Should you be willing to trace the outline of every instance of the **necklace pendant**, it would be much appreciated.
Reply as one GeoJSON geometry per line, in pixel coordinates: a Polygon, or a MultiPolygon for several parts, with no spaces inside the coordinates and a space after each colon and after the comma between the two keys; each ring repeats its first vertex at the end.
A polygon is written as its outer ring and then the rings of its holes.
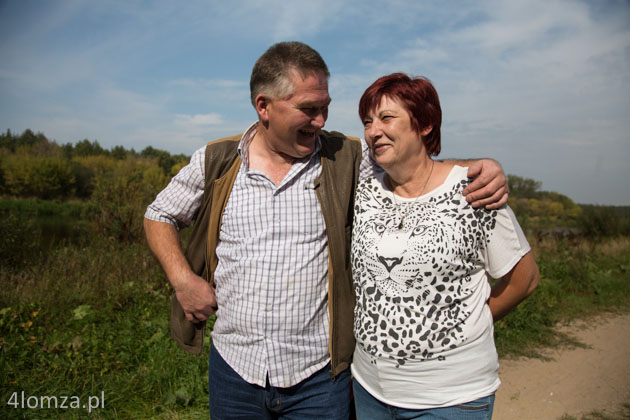
{"type": "Polygon", "coordinates": [[[398,230],[402,230],[403,228],[404,217],[401,217],[400,223],[398,224],[397,228],[398,230]]]}

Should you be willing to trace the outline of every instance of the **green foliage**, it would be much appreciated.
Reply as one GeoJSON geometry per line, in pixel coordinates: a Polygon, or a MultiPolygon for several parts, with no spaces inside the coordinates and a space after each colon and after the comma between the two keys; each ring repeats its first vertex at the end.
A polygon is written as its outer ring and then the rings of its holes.
{"type": "MultiPolygon", "coordinates": [[[[29,130],[18,136],[8,131],[0,136],[0,187],[5,195],[56,198],[90,198],[88,203],[55,202],[36,200],[0,200],[0,332],[0,396],[5,403],[13,391],[25,390],[32,395],[77,395],[84,398],[106,392],[106,408],[90,414],[89,418],[207,418],[207,357],[193,357],[176,348],[168,336],[168,309],[171,290],[142,240],[142,215],[152,198],[185,163],[188,158],[147,147],[140,155],[118,146],[109,151],[88,140],[61,146],[29,130]],[[57,227],[63,239],[55,239],[50,226],[57,227]]],[[[576,205],[569,198],[557,193],[541,191],[539,182],[510,175],[510,204],[529,233],[543,280],[535,293],[495,326],[497,348],[501,354],[534,354],[539,346],[571,342],[569,338],[558,334],[553,328],[558,322],[607,310],[630,308],[630,245],[628,224],[630,209],[576,205]],[[568,227],[583,237],[560,238],[551,233],[568,227]]],[[[85,410],[16,410],[3,418],[86,418],[85,410]]]]}
{"type": "Polygon", "coordinates": [[[582,209],[566,196],[555,192],[540,191],[541,183],[534,180],[513,175],[508,175],[508,182],[510,189],[509,203],[524,230],[537,236],[546,233],[550,233],[554,231],[565,231],[569,229],[578,227],[578,221],[582,209]]]}
{"type": "Polygon", "coordinates": [[[550,236],[569,237],[582,236],[594,241],[598,241],[604,238],[624,236],[630,235],[630,207],[601,206],[591,205],[577,205],[568,197],[559,193],[540,190],[541,183],[534,180],[513,175],[508,175],[508,183],[510,187],[509,205],[514,211],[521,225],[525,231],[540,240],[543,236],[550,236]]]}
{"type": "MultiPolygon", "coordinates": [[[[207,357],[192,356],[177,348],[168,335],[168,312],[171,290],[144,244],[121,245],[102,237],[95,237],[91,243],[81,247],[67,246],[54,248],[48,256],[31,256],[30,268],[19,272],[5,270],[4,264],[0,268],[0,395],[4,404],[14,391],[24,390],[31,395],[77,395],[85,402],[89,396],[105,394],[105,408],[93,412],[93,418],[173,418],[172,413],[196,413],[207,418],[207,357]]],[[[3,418],[22,418],[26,415],[30,419],[66,418],[81,419],[88,415],[83,409],[33,410],[11,409],[3,418]]]]}
{"type": "Polygon", "coordinates": [[[2,239],[0,242],[0,255],[2,255],[2,264],[7,270],[26,266],[34,254],[39,254],[39,247],[41,231],[37,229],[34,220],[20,217],[14,213],[8,213],[2,212],[0,215],[0,236],[2,239]]]}
{"type": "Polygon", "coordinates": [[[116,161],[112,170],[97,173],[94,179],[94,189],[91,201],[97,209],[95,221],[100,232],[119,241],[134,241],[142,237],[143,230],[142,221],[147,206],[168,181],[163,172],[150,160],[129,158],[122,161],[116,161]]]}
{"type": "Polygon", "coordinates": [[[630,265],[627,261],[627,257],[630,253],[630,241],[626,238],[609,240],[598,244],[582,240],[557,239],[550,237],[543,240],[535,250],[538,254],[537,261],[541,276],[541,282],[535,292],[505,318],[495,324],[495,340],[499,354],[536,355],[539,347],[563,344],[577,344],[568,337],[556,332],[553,328],[558,322],[566,321],[617,308],[627,310],[630,306],[630,265]]]}
{"type": "Polygon", "coordinates": [[[0,200],[0,214],[11,213],[24,216],[30,218],[44,216],[70,217],[79,218],[86,217],[88,212],[92,210],[90,206],[82,202],[66,202],[62,203],[53,201],[47,201],[35,199],[29,199],[17,200],[9,199],[7,200],[0,200]]]}
{"type": "Polygon", "coordinates": [[[23,151],[3,157],[1,162],[2,168],[4,188],[9,194],[24,197],[36,197],[45,199],[56,198],[65,198],[73,196],[75,180],[71,166],[67,161],[59,157],[41,156],[31,156],[23,151]]]}
{"type": "MultiPolygon", "coordinates": [[[[105,408],[94,411],[88,418],[132,418],[144,419],[207,418],[207,362],[208,340],[202,357],[192,356],[177,348],[169,337],[168,322],[171,289],[146,246],[138,242],[120,242],[107,235],[92,235],[77,243],[61,241],[43,253],[37,226],[28,226],[25,220],[36,220],[43,216],[74,216],[74,224],[79,219],[94,219],[98,206],[79,203],[58,203],[33,200],[0,200],[2,237],[17,239],[1,251],[17,252],[27,264],[10,266],[4,258],[0,262],[0,396],[5,403],[13,392],[23,390],[32,395],[78,395],[82,400],[105,392],[105,408]]],[[[501,354],[534,354],[540,346],[571,342],[555,332],[553,326],[558,322],[616,308],[630,308],[630,239],[603,240],[596,243],[545,238],[535,249],[542,276],[542,283],[532,296],[495,326],[497,346],[501,354]]],[[[137,166],[132,159],[120,161],[106,173],[119,171],[127,179],[141,178],[148,183],[161,181],[162,171],[152,160],[137,166]]],[[[83,409],[12,410],[2,418],[46,419],[51,418],[83,419],[88,415],[83,409]]],[[[88,224],[83,226],[88,236],[91,231],[88,224]]]]}
{"type": "Polygon", "coordinates": [[[542,183],[535,180],[514,175],[508,175],[508,185],[510,189],[510,195],[515,197],[524,198],[536,198],[542,183]]]}
{"type": "Polygon", "coordinates": [[[76,244],[81,244],[88,237],[86,220],[93,211],[89,206],[83,203],[58,203],[49,201],[31,200],[0,200],[0,235],[3,239],[0,243],[0,255],[2,255],[2,267],[6,270],[17,270],[26,267],[34,259],[38,259],[46,254],[50,247],[73,240],[76,244]]]}
{"type": "Polygon", "coordinates": [[[78,142],[74,145],[74,149],[72,155],[77,157],[99,155],[105,155],[106,151],[101,147],[97,140],[91,142],[87,139],[78,142]]]}
{"type": "Polygon", "coordinates": [[[3,134],[0,134],[0,148],[15,152],[16,149],[22,147],[27,147],[29,148],[41,144],[48,143],[48,139],[43,134],[38,132],[37,134],[33,133],[31,129],[27,129],[19,136],[12,134],[10,130],[3,134]]]}
{"type": "Polygon", "coordinates": [[[98,181],[102,190],[103,178],[120,171],[121,162],[135,161],[136,166],[154,166],[159,169],[162,175],[148,174],[143,178],[147,183],[142,189],[151,190],[153,194],[158,193],[152,189],[157,185],[163,185],[163,177],[170,178],[189,160],[182,154],[172,155],[165,151],[147,147],[139,156],[133,149],[129,150],[120,145],[106,151],[97,141],[82,140],[73,145],[69,143],[59,146],[55,141],[50,141],[41,133],[34,134],[30,129],[19,135],[15,135],[8,131],[0,136],[0,194],[16,197],[35,197],[43,199],[59,199],[63,200],[73,198],[88,199],[94,195],[98,181]]]}
{"type": "Polygon", "coordinates": [[[593,240],[600,240],[605,237],[609,237],[630,235],[630,216],[626,213],[624,208],[616,208],[612,206],[605,206],[583,205],[583,211],[579,220],[584,235],[593,240]]]}
{"type": "Polygon", "coordinates": [[[165,151],[153,148],[149,146],[140,152],[140,155],[144,157],[155,159],[157,160],[158,164],[162,169],[166,175],[174,175],[178,172],[174,172],[174,168],[178,168],[177,171],[188,162],[189,159],[184,155],[181,154],[177,155],[172,155],[165,151]]]}

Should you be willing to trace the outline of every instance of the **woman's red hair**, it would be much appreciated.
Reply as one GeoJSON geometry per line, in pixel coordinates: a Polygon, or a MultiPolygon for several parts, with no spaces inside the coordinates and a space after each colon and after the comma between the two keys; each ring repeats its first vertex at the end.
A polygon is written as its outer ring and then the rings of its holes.
{"type": "Polygon", "coordinates": [[[419,134],[427,126],[433,126],[432,130],[428,135],[423,137],[424,144],[429,156],[437,156],[441,150],[441,137],[440,130],[442,118],[442,113],[437,92],[432,84],[427,78],[420,76],[412,78],[403,73],[394,73],[377,79],[363,94],[359,103],[359,116],[363,122],[368,114],[376,109],[380,104],[383,97],[398,101],[409,113],[412,129],[419,134]]]}

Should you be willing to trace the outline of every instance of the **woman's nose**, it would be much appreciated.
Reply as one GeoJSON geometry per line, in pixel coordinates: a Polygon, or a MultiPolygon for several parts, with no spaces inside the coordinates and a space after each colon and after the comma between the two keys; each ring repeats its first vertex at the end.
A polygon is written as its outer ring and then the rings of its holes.
{"type": "Polygon", "coordinates": [[[372,122],[366,126],[365,129],[365,135],[366,139],[378,139],[381,135],[382,132],[379,124],[375,122],[372,122]]]}

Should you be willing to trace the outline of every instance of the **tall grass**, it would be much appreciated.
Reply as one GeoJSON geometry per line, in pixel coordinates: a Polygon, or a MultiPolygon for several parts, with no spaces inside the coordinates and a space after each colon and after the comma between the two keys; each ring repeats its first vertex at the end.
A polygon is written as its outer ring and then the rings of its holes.
{"type": "MultiPolygon", "coordinates": [[[[97,234],[100,230],[87,227],[81,241],[58,241],[46,251],[41,248],[42,228],[29,211],[12,211],[5,209],[0,220],[0,235],[3,239],[0,275],[0,418],[51,419],[207,419],[207,357],[192,356],[177,348],[168,335],[168,318],[171,289],[143,241],[118,242],[114,236],[97,234]],[[14,393],[22,391],[28,396],[78,396],[82,401],[105,392],[105,406],[88,414],[85,409],[42,409],[14,408],[6,404],[14,393]]],[[[552,329],[558,322],[610,310],[627,310],[630,306],[630,239],[626,237],[589,242],[583,239],[559,240],[548,238],[532,243],[542,276],[541,286],[518,309],[496,325],[497,346],[502,355],[533,354],[541,347],[569,341],[552,329]]]]}
{"type": "Polygon", "coordinates": [[[12,267],[5,259],[0,267],[0,418],[48,419],[53,418],[82,419],[89,416],[85,409],[41,409],[15,408],[7,404],[14,392],[24,391],[27,396],[79,396],[84,403],[91,396],[105,395],[105,408],[93,411],[89,417],[98,419],[167,418],[207,418],[207,358],[191,356],[176,347],[168,335],[168,312],[171,290],[158,266],[143,243],[120,244],[105,237],[96,236],[82,245],[62,244],[46,253],[38,252],[28,239],[37,237],[38,228],[24,218],[14,215],[2,221],[2,232],[24,228],[31,233],[22,243],[26,249],[17,253],[28,258],[28,265],[17,259],[12,267]]]}

